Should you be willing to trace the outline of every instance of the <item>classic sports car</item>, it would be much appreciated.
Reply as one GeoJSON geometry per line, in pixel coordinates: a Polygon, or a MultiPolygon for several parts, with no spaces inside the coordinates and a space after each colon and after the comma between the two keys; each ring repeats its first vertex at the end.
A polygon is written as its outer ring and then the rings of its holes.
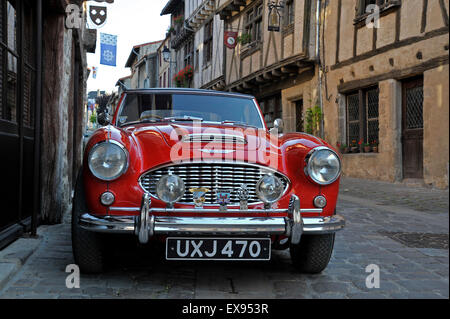
{"type": "Polygon", "coordinates": [[[341,161],[336,151],[323,140],[304,133],[278,134],[283,121],[275,120],[273,129],[268,130],[255,97],[241,94],[191,89],[141,89],[124,91],[111,123],[95,131],[86,145],[84,163],[77,180],[73,203],[72,226],[72,241],[75,260],[82,272],[101,272],[104,264],[105,234],[129,234],[135,236],[141,245],[155,240],[165,244],[167,260],[270,260],[272,249],[289,249],[293,264],[302,272],[319,273],[326,267],[331,257],[336,232],[345,226],[344,218],[336,213],[341,161]]]}

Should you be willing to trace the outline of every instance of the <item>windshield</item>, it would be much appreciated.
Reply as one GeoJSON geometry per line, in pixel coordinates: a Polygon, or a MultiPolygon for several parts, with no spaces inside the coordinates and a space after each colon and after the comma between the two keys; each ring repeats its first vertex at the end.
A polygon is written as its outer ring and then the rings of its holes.
{"type": "Polygon", "coordinates": [[[143,122],[180,121],[200,120],[205,122],[226,123],[246,125],[253,126],[259,128],[264,128],[259,112],[256,105],[252,99],[225,96],[190,94],[159,93],[155,94],[141,93],[128,93],[126,97],[117,119],[117,124],[121,126],[143,122]]]}

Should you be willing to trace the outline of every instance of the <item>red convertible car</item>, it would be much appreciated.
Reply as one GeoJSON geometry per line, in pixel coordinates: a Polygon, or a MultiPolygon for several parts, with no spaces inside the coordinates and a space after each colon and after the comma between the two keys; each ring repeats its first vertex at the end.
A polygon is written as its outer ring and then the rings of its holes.
{"type": "Polygon", "coordinates": [[[94,132],[86,146],[83,166],[78,177],[74,195],[72,221],[72,241],[75,260],[82,272],[100,272],[103,268],[107,234],[130,234],[142,245],[155,240],[165,244],[166,260],[270,260],[272,249],[289,249],[293,264],[302,272],[320,273],[330,261],[336,232],[345,226],[344,218],[336,213],[341,161],[336,151],[323,140],[304,133],[281,133],[282,120],[275,120],[273,129],[268,130],[255,97],[241,94],[193,89],[140,89],[124,91],[111,122],[94,132]]]}

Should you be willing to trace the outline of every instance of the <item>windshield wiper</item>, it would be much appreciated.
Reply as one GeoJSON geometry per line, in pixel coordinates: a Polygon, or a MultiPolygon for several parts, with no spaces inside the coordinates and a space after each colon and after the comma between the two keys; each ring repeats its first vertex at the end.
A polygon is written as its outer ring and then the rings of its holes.
{"type": "Polygon", "coordinates": [[[225,120],[220,123],[222,124],[226,124],[237,125],[249,127],[258,128],[257,126],[251,125],[247,123],[239,121],[227,120],[225,120]]]}
{"type": "Polygon", "coordinates": [[[198,121],[202,122],[203,120],[203,118],[190,116],[186,116],[180,117],[182,116],[179,116],[175,117],[166,117],[162,120],[169,121],[198,121]]]}

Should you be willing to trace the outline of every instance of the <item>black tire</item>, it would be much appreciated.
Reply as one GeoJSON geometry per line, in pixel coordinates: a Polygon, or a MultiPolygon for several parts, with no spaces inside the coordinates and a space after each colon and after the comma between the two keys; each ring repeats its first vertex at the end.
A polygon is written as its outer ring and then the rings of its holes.
{"type": "Polygon", "coordinates": [[[82,179],[82,173],[80,172],[77,179],[73,201],[72,218],[72,225],[71,229],[72,233],[72,246],[75,262],[79,267],[81,272],[86,273],[98,273],[103,271],[104,258],[102,242],[100,236],[96,233],[84,230],[79,225],[79,218],[82,213],[88,212],[85,201],[83,184],[82,179]]]}
{"type": "Polygon", "coordinates": [[[335,235],[333,232],[332,234],[316,235],[303,235],[299,244],[294,245],[290,244],[290,251],[291,259],[295,267],[302,272],[306,273],[315,274],[322,272],[327,266],[331,257],[334,245],[335,235]]]}

